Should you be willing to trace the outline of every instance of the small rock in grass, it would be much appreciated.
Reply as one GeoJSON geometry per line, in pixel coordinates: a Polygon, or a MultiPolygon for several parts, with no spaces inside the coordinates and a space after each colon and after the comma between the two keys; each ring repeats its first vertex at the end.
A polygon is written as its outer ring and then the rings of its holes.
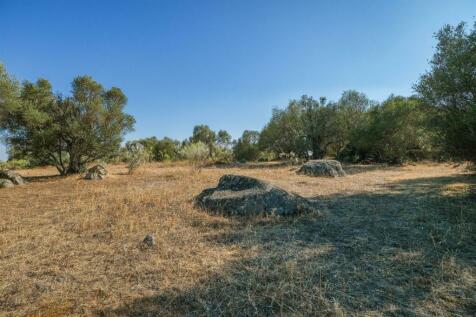
{"type": "Polygon", "coordinates": [[[342,167],[341,163],[335,160],[311,160],[301,166],[297,173],[302,174],[314,176],[322,176],[339,177],[346,176],[346,174],[342,167]]]}
{"type": "Polygon", "coordinates": [[[13,182],[7,179],[0,179],[0,188],[5,188],[14,187],[14,186],[13,182]]]}
{"type": "Polygon", "coordinates": [[[148,234],[144,237],[143,242],[143,244],[149,247],[155,246],[156,244],[156,242],[155,237],[149,234],[148,234]]]}
{"type": "Polygon", "coordinates": [[[25,183],[25,182],[21,175],[19,174],[15,171],[6,169],[7,170],[0,170],[0,179],[5,179],[10,181],[14,184],[17,185],[21,185],[25,183]]]}
{"type": "Polygon", "coordinates": [[[88,169],[84,177],[85,179],[90,180],[100,180],[104,179],[107,175],[108,173],[104,165],[98,164],[88,169]]]}

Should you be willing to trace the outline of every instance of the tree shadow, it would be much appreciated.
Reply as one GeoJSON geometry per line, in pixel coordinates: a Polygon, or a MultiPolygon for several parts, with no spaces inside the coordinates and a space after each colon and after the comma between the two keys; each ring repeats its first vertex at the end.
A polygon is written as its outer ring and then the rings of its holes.
{"type": "Polygon", "coordinates": [[[396,165],[391,165],[382,163],[368,164],[354,164],[342,163],[343,168],[346,173],[346,174],[351,175],[358,174],[375,171],[379,170],[380,171],[384,170],[389,171],[391,171],[398,170],[402,168],[402,166],[396,165]]]}
{"type": "Polygon", "coordinates": [[[455,195],[446,192],[455,186],[474,186],[476,182],[474,175],[457,175],[450,177],[424,178],[400,181],[391,184],[381,192],[348,195],[340,194],[316,197],[314,201],[318,208],[327,212],[324,218],[312,213],[290,218],[273,218],[238,221],[224,234],[210,233],[203,237],[209,243],[239,246],[243,256],[227,263],[219,270],[187,289],[167,288],[153,296],[140,298],[116,308],[95,312],[101,316],[154,316],[171,315],[210,316],[233,315],[243,316],[302,315],[344,315],[373,314],[394,316],[441,315],[471,316],[476,312],[475,288],[467,274],[474,268],[476,255],[474,246],[476,219],[476,203],[470,191],[458,190],[455,195]]]}
{"type": "Polygon", "coordinates": [[[286,167],[291,167],[299,165],[303,163],[298,163],[290,161],[282,161],[276,162],[257,162],[235,163],[212,163],[204,167],[211,168],[228,169],[232,168],[245,169],[270,169],[286,167]]]}
{"type": "Polygon", "coordinates": [[[51,175],[32,176],[25,176],[23,177],[26,181],[30,183],[35,182],[45,182],[53,180],[65,178],[66,177],[59,174],[53,174],[51,175]]]}

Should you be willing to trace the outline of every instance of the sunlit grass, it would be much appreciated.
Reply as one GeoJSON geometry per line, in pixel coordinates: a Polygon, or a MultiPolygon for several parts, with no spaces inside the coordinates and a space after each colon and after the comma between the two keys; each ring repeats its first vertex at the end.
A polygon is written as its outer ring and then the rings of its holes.
{"type": "Polygon", "coordinates": [[[0,316],[73,316],[96,315],[110,316],[185,315],[298,315],[361,316],[402,315],[470,316],[476,309],[475,228],[476,199],[471,194],[476,179],[464,169],[438,164],[397,167],[375,166],[346,166],[350,176],[342,178],[314,178],[297,174],[292,166],[259,165],[250,167],[204,168],[199,173],[186,164],[149,164],[130,176],[123,165],[110,166],[111,176],[103,181],[84,181],[77,176],[44,178],[55,173],[55,169],[45,168],[20,171],[31,179],[28,185],[0,190],[0,316]],[[292,218],[263,217],[244,219],[213,216],[194,208],[192,198],[202,190],[215,185],[224,173],[242,174],[261,178],[311,199],[319,212],[303,214],[292,218]],[[153,234],[157,240],[154,247],[146,248],[140,243],[146,234],[153,234]]]}

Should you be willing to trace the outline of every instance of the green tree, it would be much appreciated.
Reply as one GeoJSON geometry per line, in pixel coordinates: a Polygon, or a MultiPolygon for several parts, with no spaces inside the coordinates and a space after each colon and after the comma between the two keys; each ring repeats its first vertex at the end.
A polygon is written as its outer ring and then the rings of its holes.
{"type": "Polygon", "coordinates": [[[427,128],[428,116],[428,112],[418,98],[412,97],[391,96],[380,105],[372,107],[369,111],[366,124],[355,130],[351,139],[351,143],[359,159],[393,163],[401,163],[406,160],[419,160],[430,156],[433,150],[433,133],[427,128]]]}
{"type": "Polygon", "coordinates": [[[436,109],[435,124],[439,129],[442,144],[446,152],[454,157],[476,161],[476,22],[471,30],[467,31],[463,22],[455,27],[446,25],[435,35],[438,42],[435,53],[431,61],[431,70],[422,76],[415,89],[428,105],[436,109]]]}
{"type": "Polygon", "coordinates": [[[76,77],[72,83],[72,96],[68,97],[53,94],[51,85],[46,79],[39,79],[36,83],[26,82],[20,85],[6,73],[4,67],[0,67],[0,128],[5,135],[7,143],[15,147],[15,149],[43,163],[54,165],[62,175],[81,172],[87,163],[97,160],[111,157],[119,150],[122,139],[125,133],[132,130],[134,122],[133,117],[122,112],[127,99],[120,89],[114,87],[106,91],[101,85],[88,76],[76,77]]]}
{"type": "Polygon", "coordinates": [[[274,152],[276,155],[294,153],[300,157],[307,157],[308,153],[310,149],[309,144],[305,136],[301,119],[302,110],[296,102],[293,101],[289,103],[286,109],[273,109],[272,117],[270,121],[263,129],[260,134],[259,146],[261,150],[274,152]]]}
{"type": "Polygon", "coordinates": [[[213,130],[212,131],[208,125],[196,125],[193,130],[193,134],[190,140],[192,143],[201,142],[208,145],[209,144],[214,144],[216,141],[216,134],[213,130]]]}
{"type": "Polygon", "coordinates": [[[351,135],[365,123],[366,119],[366,111],[376,104],[376,102],[369,100],[365,94],[352,90],[348,90],[343,92],[339,100],[334,104],[336,117],[332,120],[335,124],[335,133],[334,154],[338,157],[343,157],[343,155],[350,146],[351,148],[351,135]]]}
{"type": "Polygon", "coordinates": [[[327,152],[330,146],[336,143],[336,133],[337,127],[336,120],[336,107],[331,103],[327,103],[327,98],[321,97],[318,101],[305,95],[297,102],[302,111],[301,117],[304,136],[305,136],[309,143],[312,153],[312,158],[317,159],[322,158],[327,152]]]}
{"type": "Polygon", "coordinates": [[[223,148],[228,148],[232,142],[232,138],[230,134],[225,130],[219,130],[219,131],[216,138],[216,143],[223,148]]]}
{"type": "Polygon", "coordinates": [[[180,142],[167,137],[162,138],[164,139],[158,141],[154,148],[154,156],[156,160],[160,161],[175,160],[178,158],[180,149],[180,142]]]}
{"type": "Polygon", "coordinates": [[[216,142],[216,134],[213,130],[212,131],[208,125],[196,125],[193,130],[193,134],[190,138],[190,142],[192,143],[196,143],[200,142],[208,146],[209,152],[209,157],[212,157],[214,153],[216,142]]]}
{"type": "Polygon", "coordinates": [[[260,133],[257,131],[245,130],[234,146],[233,151],[235,159],[239,161],[255,161],[259,158],[260,152],[259,145],[259,141],[260,133]]]}
{"type": "MultiPolygon", "coordinates": [[[[153,137],[149,137],[133,141],[133,142],[137,142],[143,145],[144,149],[143,150],[143,160],[149,162],[155,159],[154,150],[158,142],[157,138],[154,135],[153,137]]],[[[127,149],[127,145],[126,143],[126,147],[127,149]]],[[[132,142],[127,142],[130,143],[132,142]]]]}

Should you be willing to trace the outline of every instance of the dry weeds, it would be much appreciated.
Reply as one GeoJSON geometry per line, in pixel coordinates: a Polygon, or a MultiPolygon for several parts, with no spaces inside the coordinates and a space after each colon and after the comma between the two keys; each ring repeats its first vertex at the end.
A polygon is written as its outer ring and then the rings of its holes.
{"type": "Polygon", "coordinates": [[[476,313],[476,269],[475,226],[476,216],[475,177],[460,167],[432,164],[402,167],[368,166],[347,166],[350,176],[336,179],[316,178],[295,174],[292,167],[258,165],[228,168],[205,168],[197,172],[185,164],[150,164],[131,176],[123,165],[111,166],[111,176],[103,181],[85,181],[76,176],[57,178],[53,169],[45,168],[20,171],[31,180],[28,185],[0,190],[0,316],[91,316],[232,315],[421,316],[470,316],[476,313]],[[209,215],[192,207],[192,198],[204,188],[214,186],[224,173],[237,173],[261,178],[312,199],[320,211],[291,218],[275,218],[234,219],[209,215]],[[149,233],[155,236],[157,244],[149,249],[141,245],[142,238],[149,233]]]}

